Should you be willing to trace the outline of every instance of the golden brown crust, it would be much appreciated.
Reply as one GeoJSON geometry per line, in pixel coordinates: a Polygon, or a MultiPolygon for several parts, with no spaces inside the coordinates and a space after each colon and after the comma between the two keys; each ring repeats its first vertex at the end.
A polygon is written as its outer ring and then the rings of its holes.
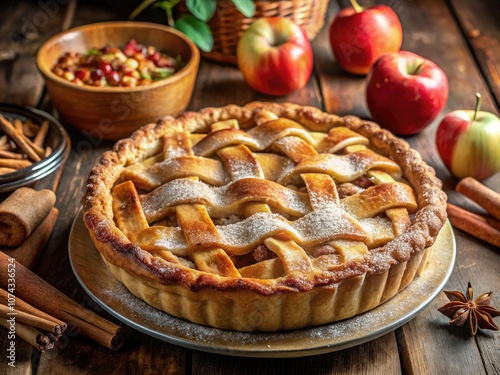
{"type": "MultiPolygon", "coordinates": [[[[420,261],[424,250],[432,245],[446,219],[445,196],[432,168],[425,164],[418,153],[410,148],[408,144],[375,124],[352,116],[340,117],[325,113],[316,108],[285,104],[255,102],[242,107],[231,105],[220,108],[207,108],[195,113],[189,111],[177,119],[166,117],[137,131],[129,138],[117,142],[112,151],[104,153],[99,161],[91,170],[82,202],[85,223],[93,241],[113,273],[131,290],[149,303],[175,315],[201,323],[230,329],[253,330],[271,330],[323,323],[354,315],[373,307],[389,298],[412,279],[417,270],[422,268],[420,261]],[[318,270],[311,272],[292,272],[282,277],[271,279],[259,279],[239,277],[225,277],[186,267],[153,255],[132,242],[116,227],[113,215],[111,191],[125,167],[152,156],[161,151],[160,137],[184,129],[191,133],[207,130],[212,123],[230,119],[237,119],[242,130],[253,126],[257,114],[263,110],[270,111],[278,116],[297,121],[311,131],[326,132],[333,127],[344,126],[369,139],[375,149],[396,162],[402,169],[404,178],[415,189],[418,208],[408,230],[383,246],[372,249],[363,256],[347,260],[332,271],[318,270]],[[263,323],[249,327],[240,322],[218,322],[198,317],[193,317],[193,313],[167,307],[167,290],[174,288],[177,295],[183,289],[187,297],[191,292],[206,293],[208,297],[217,299],[220,294],[243,295],[242,301],[267,299],[258,296],[266,296],[273,300],[282,299],[283,292],[288,296],[306,294],[320,299],[317,288],[336,288],[354,278],[384,279],[380,275],[392,274],[397,265],[404,265],[405,270],[395,280],[397,287],[385,286],[373,301],[348,313],[332,313],[331,309],[317,313],[323,317],[286,323],[280,325],[263,323]]],[[[365,288],[377,288],[373,285],[365,288]]]]}

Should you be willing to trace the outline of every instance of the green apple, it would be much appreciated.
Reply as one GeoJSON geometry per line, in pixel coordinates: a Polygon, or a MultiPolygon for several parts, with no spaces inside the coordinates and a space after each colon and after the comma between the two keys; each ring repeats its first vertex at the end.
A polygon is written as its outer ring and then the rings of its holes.
{"type": "Polygon", "coordinates": [[[436,144],[439,155],[450,172],[457,178],[473,177],[479,180],[484,180],[500,170],[500,118],[491,112],[480,111],[481,97],[478,93],[475,110],[458,110],[448,113],[439,124],[436,135],[436,144]]]}

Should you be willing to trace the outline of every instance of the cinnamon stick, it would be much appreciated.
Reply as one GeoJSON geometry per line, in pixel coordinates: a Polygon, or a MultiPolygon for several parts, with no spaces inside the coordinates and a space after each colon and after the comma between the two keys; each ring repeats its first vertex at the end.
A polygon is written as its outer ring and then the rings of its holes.
{"type": "Polygon", "coordinates": [[[17,170],[25,168],[31,166],[32,164],[33,163],[28,160],[22,160],[7,158],[0,158],[0,167],[7,168],[15,169],[17,170]]]}
{"type": "Polygon", "coordinates": [[[482,216],[468,211],[448,202],[447,207],[448,218],[453,226],[471,235],[500,248],[500,230],[495,228],[496,224],[492,225],[493,221],[482,216]]]}
{"type": "Polygon", "coordinates": [[[23,124],[21,120],[17,119],[16,118],[13,122],[14,128],[15,128],[17,132],[24,134],[23,128],[23,124]]]}
{"type": "Polygon", "coordinates": [[[0,247],[0,251],[2,251],[15,259],[26,267],[32,269],[39,259],[42,254],[51,235],[59,213],[59,210],[54,206],[47,216],[20,246],[13,248],[0,247]]]}
{"type": "Polygon", "coordinates": [[[489,213],[497,219],[500,220],[500,194],[494,191],[475,179],[471,177],[466,177],[459,182],[456,187],[456,190],[469,198],[478,204],[482,207],[489,213]]]}
{"type": "Polygon", "coordinates": [[[16,296],[24,300],[39,309],[67,323],[79,328],[82,335],[91,339],[112,350],[117,350],[123,345],[124,339],[124,332],[123,328],[105,319],[80,305],[25,267],[2,252],[0,252],[0,287],[7,289],[8,279],[7,272],[3,272],[13,263],[15,264],[16,285],[15,286],[16,296]]]}
{"type": "Polygon", "coordinates": [[[16,321],[12,326],[9,321],[5,319],[0,319],[0,325],[1,325],[8,329],[15,329],[15,335],[21,338],[30,344],[34,347],[42,352],[54,348],[54,342],[49,335],[43,333],[37,329],[31,326],[16,321]]]}
{"type": "Polygon", "coordinates": [[[40,161],[41,159],[28,143],[26,139],[22,133],[20,134],[12,124],[1,115],[0,116],[0,129],[4,131],[17,145],[23,152],[27,154],[29,158],[34,162],[40,161]]]}
{"type": "Polygon", "coordinates": [[[20,160],[24,159],[23,155],[21,154],[10,151],[4,150],[0,150],[0,158],[11,159],[15,159],[20,160]]]}
{"type": "Polygon", "coordinates": [[[0,175],[2,175],[14,172],[16,171],[16,169],[3,167],[0,167],[0,175]]]}
{"type": "Polygon", "coordinates": [[[31,138],[35,137],[39,129],[39,126],[33,123],[31,120],[27,119],[23,124],[23,133],[25,137],[31,138]]]}
{"type": "Polygon", "coordinates": [[[15,307],[15,310],[19,311],[24,312],[37,317],[51,322],[56,325],[60,326],[60,333],[64,332],[67,327],[66,323],[36,308],[14,295],[9,293],[1,287],[0,289],[0,303],[4,305],[11,305],[15,307]]]}
{"type": "Polygon", "coordinates": [[[45,157],[45,150],[43,147],[39,146],[33,142],[33,141],[28,138],[25,138],[26,141],[36,154],[42,159],[45,157]]]}
{"type": "Polygon", "coordinates": [[[62,326],[49,320],[33,315],[29,313],[14,309],[12,309],[8,306],[0,303],[0,317],[5,318],[15,317],[16,322],[20,322],[55,334],[60,335],[65,331],[66,325],[62,326]]]}
{"type": "Polygon", "coordinates": [[[53,207],[56,199],[55,195],[51,190],[45,189],[38,191],[31,188],[22,187],[16,190],[6,199],[0,203],[0,226],[2,230],[0,233],[0,246],[13,247],[20,246],[47,216],[53,207]]]}
{"type": "Polygon", "coordinates": [[[43,148],[44,142],[49,129],[49,123],[48,121],[44,121],[41,125],[38,131],[33,140],[33,143],[37,146],[41,148],[43,148]]]}

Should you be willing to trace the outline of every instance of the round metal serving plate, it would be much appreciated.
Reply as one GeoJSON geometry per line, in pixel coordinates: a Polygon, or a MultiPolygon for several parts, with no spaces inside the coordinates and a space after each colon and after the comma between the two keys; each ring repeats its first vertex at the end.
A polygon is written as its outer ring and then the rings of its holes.
{"type": "Polygon", "coordinates": [[[456,247],[453,232],[449,222],[442,228],[431,253],[426,271],[406,288],[389,301],[370,311],[352,318],[317,327],[289,331],[254,333],[229,331],[203,326],[174,317],[147,304],[133,295],[113,277],[104,264],[98,251],[93,244],[84,223],[80,212],[74,220],[69,239],[69,252],[70,262],[77,279],[88,294],[109,313],[127,325],[148,335],[173,344],[201,351],[235,356],[281,358],[314,355],[345,349],[373,340],[396,329],[412,319],[428,305],[443,288],[452,272],[455,261],[456,247]]]}

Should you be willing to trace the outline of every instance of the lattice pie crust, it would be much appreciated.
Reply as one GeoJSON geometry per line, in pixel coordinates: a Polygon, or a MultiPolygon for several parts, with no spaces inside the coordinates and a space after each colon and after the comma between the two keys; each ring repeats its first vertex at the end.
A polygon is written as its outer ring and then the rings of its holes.
{"type": "Polygon", "coordinates": [[[375,307],[394,296],[424,270],[430,250],[446,218],[445,196],[433,171],[408,144],[377,125],[352,116],[340,117],[324,113],[317,109],[290,104],[252,103],[242,107],[232,105],[187,113],[177,119],[169,117],[145,126],[104,154],[91,171],[83,201],[84,220],[93,241],[109,269],[131,292],[151,305],[168,313],[201,324],[226,329],[246,331],[270,331],[318,325],[354,316],[375,307]]]}

